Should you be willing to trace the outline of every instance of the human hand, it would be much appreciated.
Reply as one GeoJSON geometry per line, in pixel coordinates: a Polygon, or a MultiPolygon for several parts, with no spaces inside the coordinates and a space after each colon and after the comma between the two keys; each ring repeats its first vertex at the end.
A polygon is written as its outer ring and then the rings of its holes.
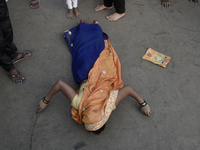
{"type": "Polygon", "coordinates": [[[168,0],[162,0],[162,6],[164,6],[166,8],[170,8],[170,1],[168,0]]]}
{"type": "Polygon", "coordinates": [[[148,116],[152,115],[151,114],[150,106],[147,104],[146,106],[142,107],[141,108],[141,112],[148,116]]]}
{"type": "Polygon", "coordinates": [[[47,104],[46,104],[41,100],[39,103],[38,109],[37,113],[39,113],[46,108],[47,104]]]}

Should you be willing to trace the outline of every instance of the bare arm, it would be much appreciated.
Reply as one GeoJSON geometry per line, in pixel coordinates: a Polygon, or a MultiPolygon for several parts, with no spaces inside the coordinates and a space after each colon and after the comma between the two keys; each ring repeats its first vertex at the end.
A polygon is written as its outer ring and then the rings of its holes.
{"type": "MultiPolygon", "coordinates": [[[[53,96],[58,92],[61,91],[70,101],[71,103],[74,97],[75,97],[76,93],[69,85],[64,82],[60,80],[55,84],[53,86],[47,95],[45,99],[48,101],[50,101],[53,96]]],[[[37,113],[41,112],[42,110],[46,108],[47,104],[46,104],[41,100],[39,103],[38,109],[37,113]]]]}
{"type": "MultiPolygon", "coordinates": [[[[121,100],[122,100],[128,95],[132,97],[137,100],[138,103],[143,103],[144,101],[139,95],[136,91],[129,86],[125,86],[119,90],[118,96],[115,103],[115,106],[117,106],[121,100]]],[[[147,104],[146,106],[142,107],[141,108],[141,112],[148,116],[152,115],[151,114],[151,111],[149,105],[147,104]]]]}

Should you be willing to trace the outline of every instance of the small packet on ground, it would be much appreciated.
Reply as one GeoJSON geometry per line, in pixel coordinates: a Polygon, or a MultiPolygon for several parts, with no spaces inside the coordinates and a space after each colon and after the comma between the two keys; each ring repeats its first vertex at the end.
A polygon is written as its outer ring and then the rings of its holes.
{"type": "Polygon", "coordinates": [[[145,54],[142,58],[143,59],[147,60],[154,63],[155,64],[157,64],[165,68],[169,62],[171,58],[172,57],[167,56],[156,51],[150,48],[149,48],[145,54]]]}

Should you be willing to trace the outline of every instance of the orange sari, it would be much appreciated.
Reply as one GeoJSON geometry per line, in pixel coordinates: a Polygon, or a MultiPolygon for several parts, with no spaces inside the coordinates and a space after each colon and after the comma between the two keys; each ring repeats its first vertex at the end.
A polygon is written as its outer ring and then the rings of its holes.
{"type": "Polygon", "coordinates": [[[110,94],[111,91],[119,89],[123,87],[123,82],[121,78],[121,65],[118,57],[115,51],[111,45],[109,39],[108,40],[104,40],[105,44],[105,48],[101,53],[99,57],[96,61],[93,67],[90,71],[88,77],[88,79],[86,85],[84,89],[84,93],[78,110],[72,107],[71,111],[72,117],[74,120],[80,124],[84,123],[89,124],[93,124],[97,123],[103,119],[104,115],[101,111],[105,111],[105,108],[109,98],[110,94]]]}

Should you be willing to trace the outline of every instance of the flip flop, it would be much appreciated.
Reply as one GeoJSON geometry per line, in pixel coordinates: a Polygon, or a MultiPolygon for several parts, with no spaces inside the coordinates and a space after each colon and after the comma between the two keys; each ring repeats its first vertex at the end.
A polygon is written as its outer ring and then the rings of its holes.
{"type": "Polygon", "coordinates": [[[40,4],[40,0],[31,0],[31,8],[35,9],[38,8],[40,4]]]}
{"type": "Polygon", "coordinates": [[[13,82],[18,83],[16,84],[21,84],[25,82],[26,78],[19,82],[13,80],[12,78],[20,78],[21,79],[20,73],[21,74],[17,69],[17,74],[13,75],[12,75],[7,72],[6,72],[13,82]]]}
{"type": "Polygon", "coordinates": [[[14,64],[20,61],[30,57],[31,56],[32,56],[32,52],[33,51],[27,50],[25,50],[21,52],[18,52],[18,54],[22,54],[22,56],[18,59],[13,62],[13,64],[14,64]],[[31,55],[29,56],[25,57],[26,54],[27,56],[27,53],[25,52],[31,53],[31,55]]]}

